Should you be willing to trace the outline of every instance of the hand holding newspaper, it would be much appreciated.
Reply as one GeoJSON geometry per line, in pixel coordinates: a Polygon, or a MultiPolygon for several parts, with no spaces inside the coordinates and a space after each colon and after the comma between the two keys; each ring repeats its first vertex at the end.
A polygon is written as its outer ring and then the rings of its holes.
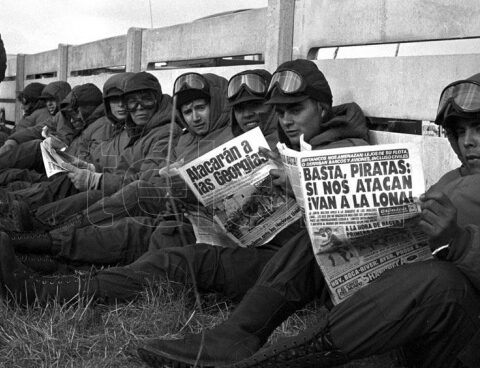
{"type": "MultiPolygon", "coordinates": [[[[179,168],[178,171],[197,198],[213,216],[215,220],[225,234],[238,245],[244,247],[252,247],[264,244],[270,240],[284,228],[299,219],[301,215],[299,208],[294,199],[288,196],[273,184],[270,170],[279,168],[259,148],[269,146],[259,127],[237,137],[179,168]]],[[[217,226],[212,226],[212,233],[217,226]]]]}
{"type": "Polygon", "coordinates": [[[56,137],[49,136],[40,143],[41,152],[47,176],[50,177],[60,172],[70,172],[77,168],[80,169],[86,169],[91,171],[95,171],[95,166],[91,164],[65,152],[64,151],[67,146],[64,144],[60,144],[59,142],[64,143],[56,137]]]}
{"type": "Polygon", "coordinates": [[[324,275],[334,303],[339,303],[375,279],[386,270],[405,263],[431,258],[431,253],[426,241],[426,236],[416,225],[416,217],[420,212],[417,200],[425,190],[422,165],[418,147],[407,144],[399,144],[353,147],[325,150],[309,151],[307,144],[303,142],[303,152],[294,151],[279,143],[278,147],[298,203],[303,209],[307,227],[316,259],[324,275]]]}

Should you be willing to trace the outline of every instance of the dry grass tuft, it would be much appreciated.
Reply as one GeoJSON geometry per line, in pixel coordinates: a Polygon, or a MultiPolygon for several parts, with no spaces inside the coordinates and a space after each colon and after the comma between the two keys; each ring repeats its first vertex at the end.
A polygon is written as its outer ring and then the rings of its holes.
{"type": "MultiPolygon", "coordinates": [[[[145,366],[136,354],[136,347],[145,338],[158,337],[171,338],[179,337],[186,332],[198,332],[203,328],[211,328],[227,318],[233,307],[230,302],[214,295],[202,296],[202,312],[196,308],[191,290],[183,286],[171,283],[165,283],[148,288],[137,300],[127,303],[112,305],[95,304],[92,300],[84,300],[64,305],[52,302],[45,306],[34,305],[25,309],[0,302],[0,366],[5,368],[72,367],[118,368],[127,367],[132,368],[145,366]]],[[[293,335],[306,328],[308,324],[326,312],[312,305],[292,316],[279,327],[270,339],[274,341],[280,336],[293,335]]],[[[394,367],[386,361],[369,360],[348,364],[344,368],[381,368],[394,367]]]]}

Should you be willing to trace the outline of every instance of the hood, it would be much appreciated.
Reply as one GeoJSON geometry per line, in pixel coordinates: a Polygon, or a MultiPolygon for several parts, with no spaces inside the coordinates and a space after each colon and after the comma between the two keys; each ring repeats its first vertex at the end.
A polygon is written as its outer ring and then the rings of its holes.
{"type": "Polygon", "coordinates": [[[80,106],[92,106],[96,107],[102,103],[103,101],[101,92],[97,86],[91,83],[86,83],[86,84],[75,86],[67,96],[63,100],[60,105],[61,110],[68,107],[76,108],[80,106]]]}
{"type": "MultiPolygon", "coordinates": [[[[348,103],[332,107],[332,118],[327,121],[322,123],[321,133],[311,139],[308,143],[315,149],[341,140],[352,139],[357,139],[369,142],[367,122],[361,108],[355,103],[348,103]]],[[[288,139],[279,124],[278,129],[279,138],[280,142],[285,143],[288,147],[292,148],[288,139]]]]}
{"type": "Polygon", "coordinates": [[[66,97],[71,91],[71,87],[69,83],[64,81],[56,81],[48,84],[43,90],[41,94],[41,99],[47,99],[54,98],[58,106],[60,106],[60,104],[66,97]]]}
{"type": "Polygon", "coordinates": [[[147,72],[140,72],[136,73],[133,73],[133,75],[126,79],[123,91],[124,91],[124,94],[145,90],[151,90],[155,94],[157,101],[160,101],[162,96],[162,89],[160,84],[158,80],[154,75],[147,72]]]}
{"type": "Polygon", "coordinates": [[[132,120],[130,114],[128,114],[125,124],[128,134],[130,139],[127,147],[132,145],[139,139],[144,136],[154,128],[162,125],[169,124],[171,120],[172,110],[173,108],[171,95],[163,94],[160,99],[157,110],[147,124],[141,126],[137,126],[132,120]]]}
{"type": "Polygon", "coordinates": [[[304,88],[302,92],[286,95],[277,88],[273,88],[270,92],[270,98],[267,103],[273,104],[296,103],[309,98],[325,103],[332,107],[332,93],[329,84],[324,75],[313,61],[302,59],[298,59],[285,62],[278,67],[275,73],[277,73],[290,70],[295,72],[302,77],[304,84],[304,88]]]}
{"type": "MultiPolygon", "coordinates": [[[[93,83],[87,83],[79,86],[75,86],[72,90],[60,104],[61,110],[71,107],[76,108],[80,106],[85,107],[84,112],[88,112],[83,117],[85,120],[85,124],[84,129],[93,122],[105,114],[100,91],[93,83]]],[[[72,127],[69,121],[65,118],[65,124],[74,130],[78,136],[81,132],[72,127]]]]}
{"type": "MultiPolygon", "coordinates": [[[[229,99],[229,105],[233,107],[234,105],[249,101],[261,100],[265,100],[267,96],[258,95],[250,93],[245,86],[241,86],[239,92],[233,98],[229,99]]],[[[263,69],[253,69],[249,70],[246,70],[242,72],[236,74],[230,79],[229,84],[232,79],[238,76],[241,76],[247,74],[254,74],[258,75],[264,79],[268,88],[272,78],[272,76],[267,70],[263,69]]]]}
{"type": "MultiPolygon", "coordinates": [[[[201,74],[206,80],[209,86],[210,102],[210,125],[208,134],[228,124],[229,122],[229,115],[230,109],[227,100],[227,91],[228,81],[224,78],[211,73],[201,74]]],[[[182,128],[186,128],[187,134],[191,136],[192,140],[203,139],[202,137],[198,137],[188,129],[188,126],[184,120],[179,106],[177,106],[177,111],[182,124],[182,128]]]]}
{"type": "Polygon", "coordinates": [[[34,111],[39,109],[45,107],[44,101],[40,99],[41,94],[46,85],[42,83],[34,82],[25,87],[24,90],[18,93],[18,100],[20,100],[24,97],[28,99],[28,100],[32,102],[31,107],[27,110],[23,111],[26,116],[31,115],[34,111]]]}
{"type": "MultiPolygon", "coordinates": [[[[273,108],[268,117],[266,124],[263,126],[259,126],[268,143],[271,149],[275,149],[277,144],[279,140],[278,135],[278,129],[280,129],[278,126],[278,117],[273,108]]],[[[245,133],[240,127],[236,120],[235,115],[232,108],[230,115],[231,115],[231,128],[233,136],[236,137],[244,133],[245,133]]]]}
{"type": "MultiPolygon", "coordinates": [[[[230,108],[227,101],[226,92],[228,81],[224,78],[214,74],[207,73],[202,75],[209,84],[210,102],[210,125],[208,134],[201,137],[192,133],[187,128],[175,147],[176,159],[182,159],[186,162],[196,158],[231,139],[232,135],[230,127],[230,108]]],[[[181,126],[187,126],[179,109],[176,109],[183,125],[181,126]]]]}
{"type": "Polygon", "coordinates": [[[19,93],[20,96],[24,96],[30,100],[35,101],[39,99],[41,95],[43,90],[46,86],[45,84],[36,82],[34,82],[27,85],[22,92],[19,93]]]}
{"type": "MultiPolygon", "coordinates": [[[[459,111],[457,111],[452,108],[451,107],[450,111],[444,121],[441,125],[445,127],[447,137],[452,148],[461,162],[462,162],[462,166],[461,170],[464,175],[468,174],[467,169],[461,156],[458,144],[458,138],[456,134],[454,129],[452,129],[452,124],[451,120],[455,118],[465,118],[470,119],[474,118],[476,119],[480,119],[480,113],[466,113],[459,111]]],[[[480,84],[480,72],[466,79],[466,81],[472,81],[480,84]]]]}
{"type": "MultiPolygon", "coordinates": [[[[227,101],[226,93],[228,81],[224,78],[214,74],[207,73],[202,75],[209,84],[210,100],[210,121],[209,132],[204,136],[199,136],[191,132],[187,128],[180,138],[175,149],[178,158],[183,158],[188,161],[212,149],[212,142],[214,142],[214,146],[218,146],[218,142],[224,140],[219,137],[224,135],[230,121],[230,108],[227,101]]],[[[178,107],[177,109],[178,116],[181,121],[182,127],[187,126],[178,107]]],[[[231,134],[228,131],[227,135],[231,138],[231,134]]]]}
{"type": "Polygon", "coordinates": [[[105,114],[110,121],[115,124],[115,130],[123,128],[125,122],[119,120],[115,118],[111,112],[110,106],[107,100],[111,97],[118,96],[122,96],[125,88],[126,82],[129,78],[135,74],[130,72],[125,72],[123,73],[116,74],[107,79],[103,87],[103,98],[105,110],[105,114]]]}

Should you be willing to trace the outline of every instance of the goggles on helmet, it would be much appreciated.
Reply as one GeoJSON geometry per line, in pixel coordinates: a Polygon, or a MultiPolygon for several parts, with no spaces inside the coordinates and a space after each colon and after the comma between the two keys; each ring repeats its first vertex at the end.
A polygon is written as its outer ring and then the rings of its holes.
{"type": "Polygon", "coordinates": [[[458,111],[468,113],[480,112],[480,84],[473,81],[466,81],[464,80],[455,82],[447,86],[442,92],[439,103],[436,120],[438,122],[443,121],[450,105],[458,111]]]}
{"type": "Polygon", "coordinates": [[[241,91],[242,87],[246,88],[250,93],[260,95],[265,95],[267,91],[267,81],[261,76],[257,74],[250,74],[234,75],[229,81],[227,91],[227,98],[230,99],[234,98],[241,91]]]}
{"type": "Polygon", "coordinates": [[[153,93],[146,92],[142,93],[133,93],[125,97],[125,103],[127,112],[131,112],[136,111],[139,105],[144,109],[148,110],[153,109],[156,105],[156,99],[153,93]]]}
{"type": "Polygon", "coordinates": [[[179,76],[175,81],[173,94],[176,94],[183,90],[192,89],[206,90],[208,93],[208,87],[207,83],[204,78],[204,77],[197,73],[187,73],[179,76]]]}
{"type": "Polygon", "coordinates": [[[287,94],[293,94],[305,91],[305,85],[304,80],[302,76],[296,72],[291,70],[283,70],[285,71],[275,72],[273,75],[270,84],[268,88],[268,93],[271,93],[276,86],[282,93],[287,94]]]}

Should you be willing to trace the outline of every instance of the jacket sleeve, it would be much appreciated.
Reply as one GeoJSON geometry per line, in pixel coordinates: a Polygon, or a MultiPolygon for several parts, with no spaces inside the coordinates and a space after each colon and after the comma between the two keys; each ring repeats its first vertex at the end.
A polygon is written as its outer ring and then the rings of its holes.
{"type": "Polygon", "coordinates": [[[36,140],[38,139],[43,140],[44,138],[41,133],[44,126],[47,126],[55,132],[58,117],[58,113],[57,115],[46,120],[43,124],[39,124],[22,130],[14,133],[8,138],[14,140],[18,143],[23,143],[32,140],[36,140]]]}
{"type": "Polygon", "coordinates": [[[43,126],[34,126],[32,127],[26,128],[12,134],[9,138],[10,139],[15,140],[18,144],[23,143],[31,140],[35,140],[39,139],[43,140],[43,136],[41,134],[43,126]]]}
{"type": "Polygon", "coordinates": [[[15,133],[17,133],[29,128],[35,125],[35,123],[30,116],[24,116],[26,117],[22,117],[19,121],[15,123],[15,133]]]}
{"type": "Polygon", "coordinates": [[[471,281],[477,290],[480,290],[480,228],[475,225],[467,225],[450,245],[449,253],[447,259],[455,264],[460,271],[471,281]]]}
{"type": "Polygon", "coordinates": [[[70,123],[69,124],[61,113],[58,115],[57,122],[54,128],[56,136],[69,146],[72,142],[78,135],[79,133],[72,127],[70,123]]]}
{"type": "MultiPolygon", "coordinates": [[[[149,181],[157,173],[159,169],[165,165],[168,147],[169,131],[168,124],[147,140],[136,144],[142,144],[143,151],[142,158],[130,164],[123,154],[120,158],[120,162],[116,170],[112,173],[104,172],[102,179],[102,189],[107,193],[112,193],[119,190],[122,187],[132,182],[140,179],[145,181],[149,181]]],[[[175,132],[175,143],[179,132],[175,132]]]]}

